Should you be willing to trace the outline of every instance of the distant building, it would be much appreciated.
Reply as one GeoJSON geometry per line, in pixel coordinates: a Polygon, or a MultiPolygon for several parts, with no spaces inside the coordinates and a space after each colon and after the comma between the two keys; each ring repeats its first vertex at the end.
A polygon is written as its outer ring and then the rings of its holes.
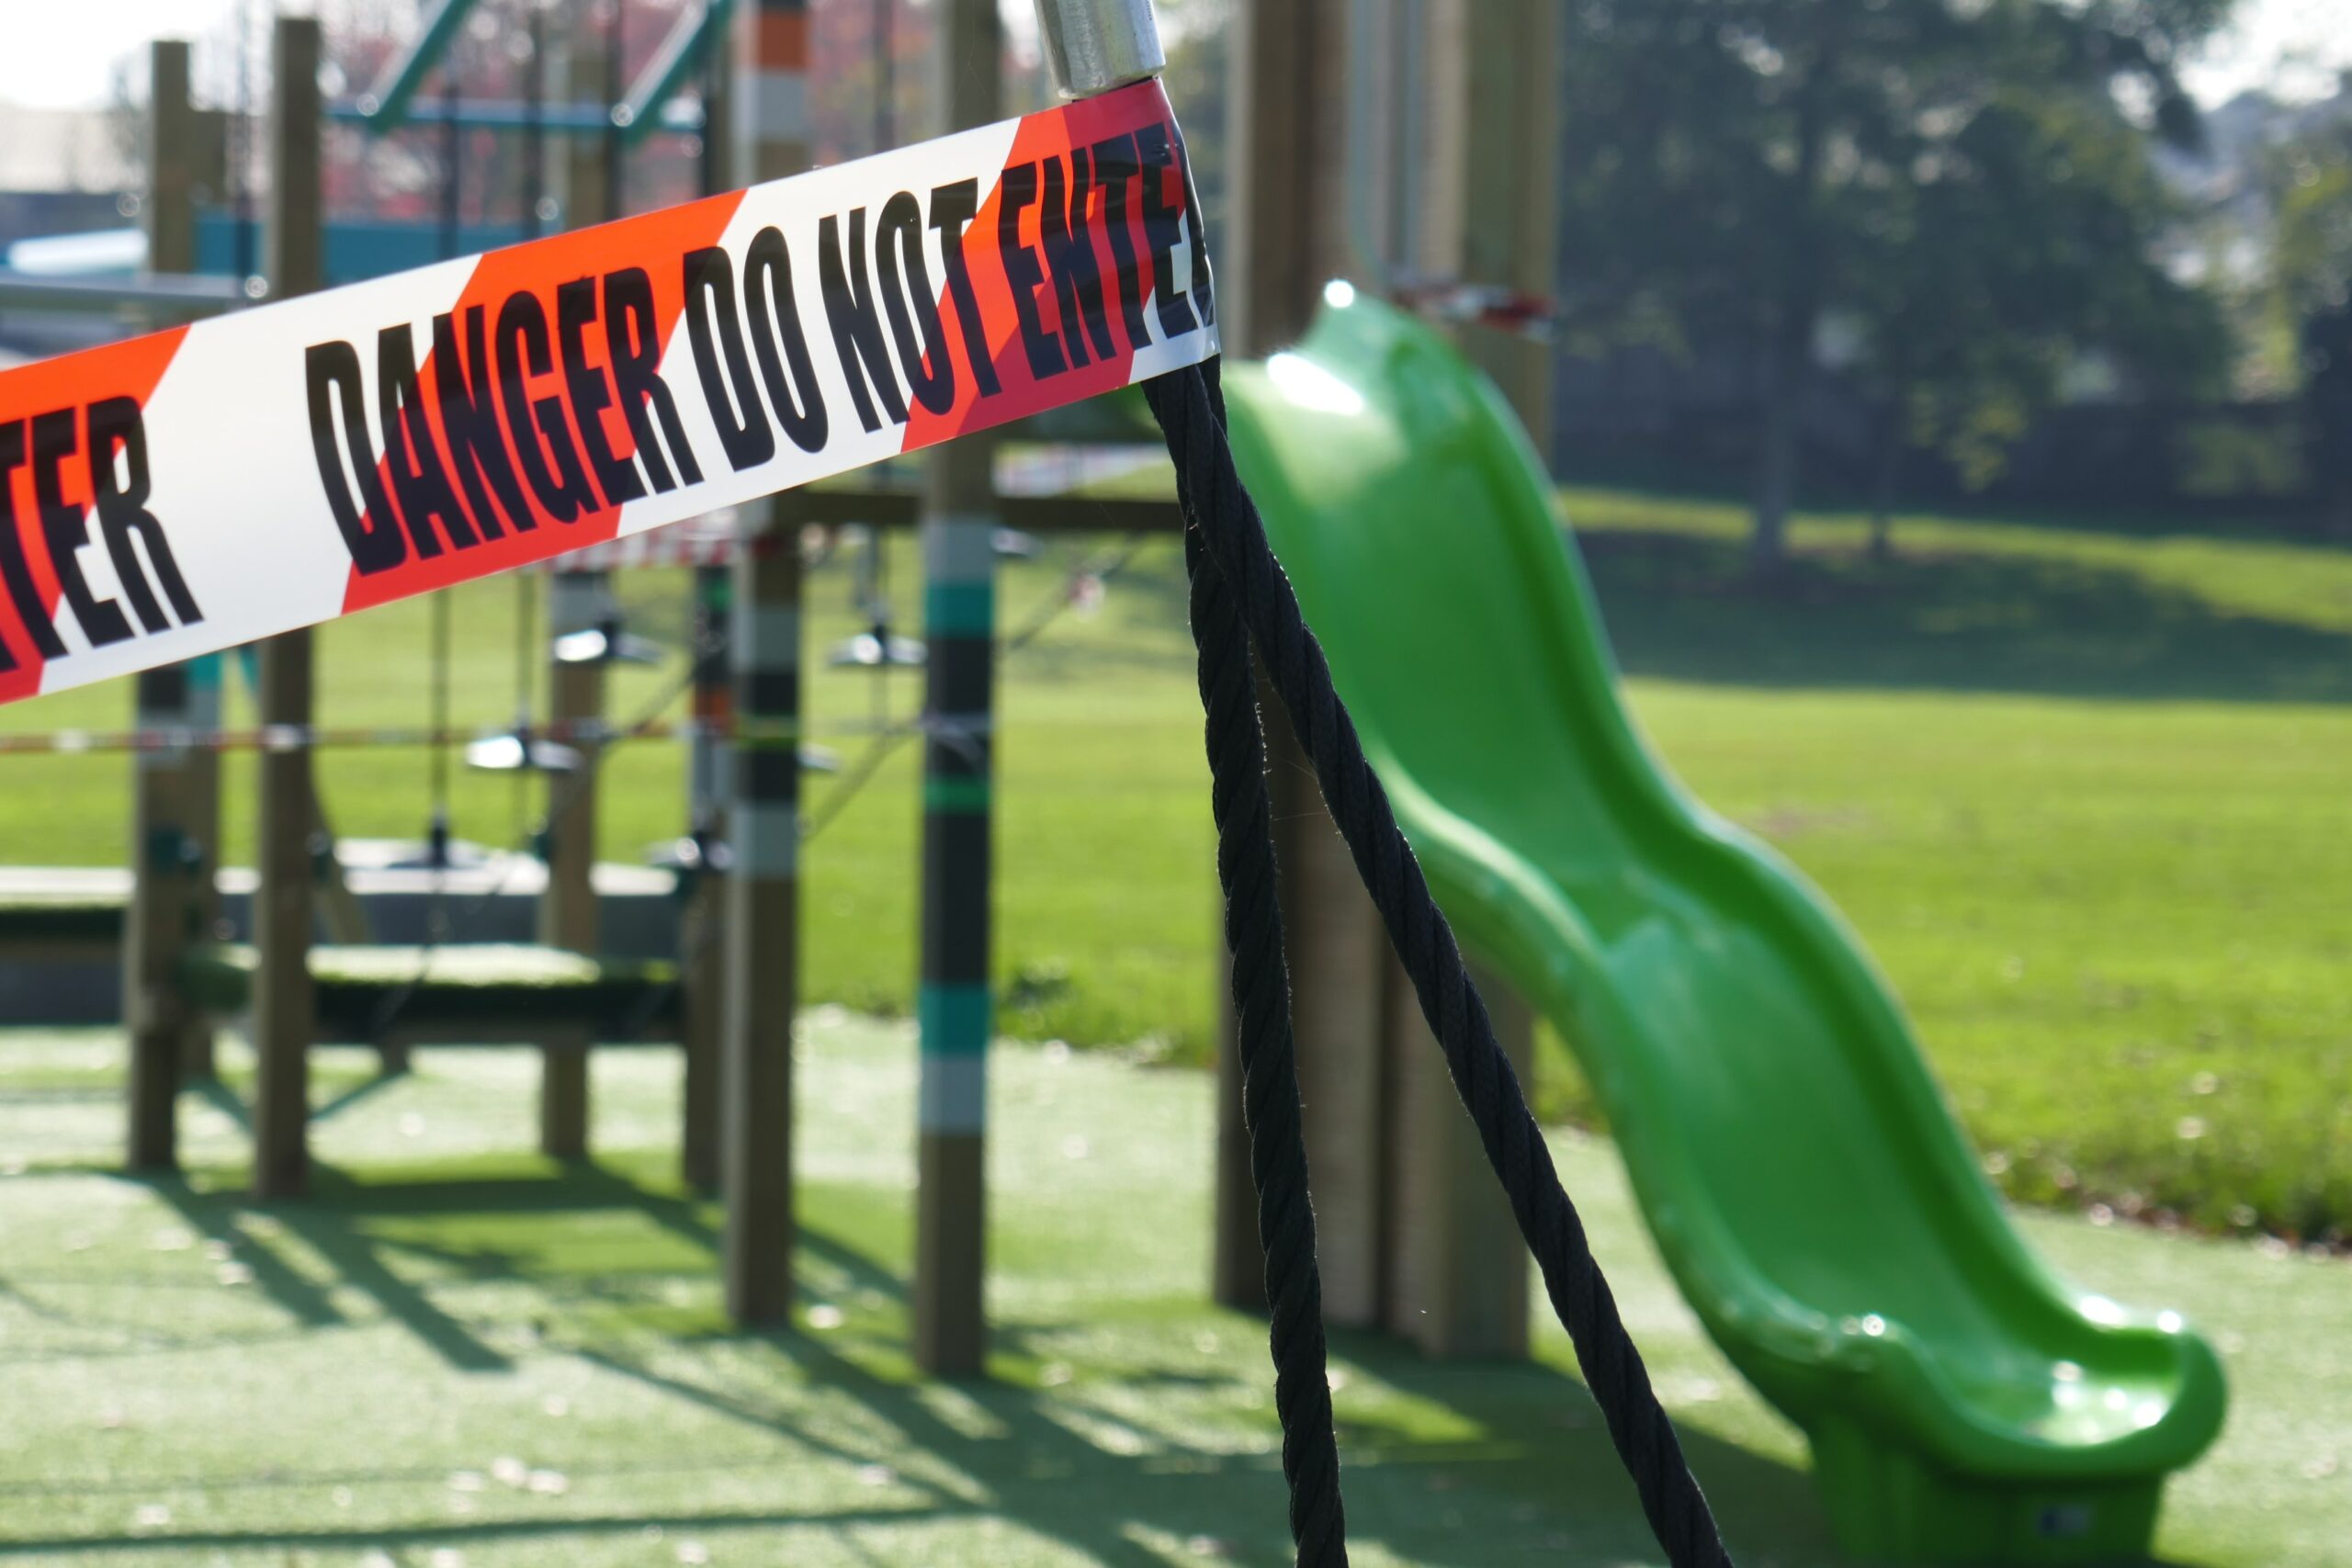
{"type": "Polygon", "coordinates": [[[0,194],[103,195],[109,198],[138,189],[141,180],[138,158],[124,145],[113,115],[107,111],[19,107],[0,103],[0,194]]]}

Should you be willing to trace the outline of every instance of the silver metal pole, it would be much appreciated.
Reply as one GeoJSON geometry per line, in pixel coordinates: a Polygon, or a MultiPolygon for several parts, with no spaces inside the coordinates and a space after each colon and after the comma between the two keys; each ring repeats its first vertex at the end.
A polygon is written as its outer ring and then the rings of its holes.
{"type": "Polygon", "coordinates": [[[1059,95],[1068,100],[1094,96],[1123,85],[1159,75],[1167,66],[1150,0],[1036,0],[1047,62],[1059,95]]]}

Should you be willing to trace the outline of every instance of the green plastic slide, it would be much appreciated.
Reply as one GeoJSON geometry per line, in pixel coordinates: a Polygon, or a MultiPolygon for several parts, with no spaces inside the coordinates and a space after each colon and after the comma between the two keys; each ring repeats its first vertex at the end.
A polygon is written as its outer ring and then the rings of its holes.
{"type": "Polygon", "coordinates": [[[1336,287],[1313,333],[1294,351],[1228,371],[1234,440],[1242,468],[1400,818],[1464,943],[1541,1008],[1576,1051],[1606,1112],[1652,1231],[1680,1287],[1729,1359],[1809,1437],[1832,1526],[1853,1553],[1916,1561],[2080,1562],[2139,1555],[2149,1545],[2164,1475],[2197,1458],[2219,1431],[2226,1398],[2217,1358],[2175,1313],[2139,1313],[2057,1279],[2020,1241],[1940,1098],[1900,1006],[1836,911],[1778,854],[1692,799],[1646,748],[1624,708],[1594,601],[1538,460],[1493,386],[1411,319],[1336,287]]]}

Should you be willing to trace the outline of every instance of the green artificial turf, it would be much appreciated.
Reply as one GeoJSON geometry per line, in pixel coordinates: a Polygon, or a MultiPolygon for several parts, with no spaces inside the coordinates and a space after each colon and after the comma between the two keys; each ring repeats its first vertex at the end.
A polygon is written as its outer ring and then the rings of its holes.
{"type": "MultiPolygon", "coordinates": [[[[1795,567],[1769,592],[1742,580],[1736,506],[1620,491],[1567,492],[1638,716],[1667,761],[1702,797],[1770,840],[1825,887],[1889,975],[1996,1178],[2018,1196],[2311,1237],[2352,1226],[2352,550],[2220,526],[2200,533],[2104,518],[2029,523],[1905,517],[1893,564],[1869,561],[1856,518],[1801,518],[1795,567]]],[[[1113,583],[1099,616],[1065,615],[1003,667],[997,844],[1000,1024],[1009,1032],[1204,1060],[1214,1022],[1212,849],[1177,547],[1156,540],[1113,583]]],[[[804,995],[900,1014],[913,1000],[919,818],[915,748],[901,743],[805,853],[804,995]]],[[[25,756],[1,763],[0,863],[106,862],[124,853],[126,759],[25,756]]],[[[426,714],[426,606],[410,603],[337,623],[322,632],[322,716],[334,723],[420,723],[426,714]]],[[[429,814],[424,756],[394,751],[331,754],[322,767],[328,810],[345,834],[420,836],[429,814]]],[[[680,750],[650,742],[618,754],[600,795],[603,852],[630,860],[683,826],[680,750]]],[[[511,582],[456,591],[459,721],[498,723],[512,710],[511,582]]],[[[810,683],[820,736],[857,763],[874,711],[903,718],[919,701],[920,675],[822,671],[810,683]]],[[[1001,574],[1000,624],[1012,630],[1057,600],[1068,570],[1116,541],[1065,541],[1001,574]]],[[[536,812],[509,779],[458,775],[458,831],[492,844],[521,842],[536,812]]],[[[0,726],[35,728],[128,718],[121,684],[0,709],[0,726]]],[[[678,642],[685,589],[677,572],[623,576],[638,628],[678,642]]],[[[811,576],[810,659],[856,626],[844,562],[811,576]]],[[[1537,1090],[1553,1116],[1589,1111],[1563,1053],[1549,1047],[1537,1090]]],[[[610,711],[633,716],[676,676],[672,669],[620,672],[610,711]]],[[[920,573],[907,538],[889,553],[888,592],[914,630],[920,573]]],[[[231,854],[249,841],[249,758],[231,765],[231,854]]],[[[830,816],[838,778],[809,778],[811,809],[830,816]]]]}
{"type": "MultiPolygon", "coordinates": [[[[910,1374],[903,1290],[912,1197],[914,1053],[908,1029],[820,1010],[807,1019],[799,1080],[800,1303],[789,1333],[740,1335],[723,1322],[716,1274],[718,1213],[675,1185],[676,1058],[608,1052],[595,1061],[597,1163],[564,1169],[530,1156],[537,1057],[526,1050],[422,1053],[411,1076],[379,1083],[359,1051],[321,1051],[313,1199],[260,1205],[243,1198],[242,1113],[232,1092],[183,1100],[189,1180],[133,1180],[109,1173],[120,1134],[120,1038],[110,1032],[0,1034],[0,1562],[473,1567],[532,1564],[1276,1564],[1288,1560],[1262,1325],[1204,1304],[1211,1122],[1208,1078],[1068,1050],[1001,1047],[992,1059],[989,1382],[929,1385],[910,1374]]],[[[2122,1299],[2187,1310],[2222,1348],[2233,1385],[2233,1420],[2218,1449],[2173,1484],[2160,1543],[2165,1562],[2218,1568],[2324,1568],[2352,1536],[2352,1265],[2257,1242],[2197,1240],[2051,1216],[2026,1221],[2030,1238],[2070,1275],[2122,1299]]],[[[1444,1366],[1354,1334],[1336,1337],[1332,1365],[1355,1560],[1363,1563],[1639,1565],[1659,1561],[1558,1329],[1544,1325],[1533,1363],[1444,1366]]],[[[1555,1148],[1662,1394],[1743,1564],[1833,1563],[1799,1442],[1712,1350],[1648,1248],[1607,1145],[1570,1133],[1555,1148]]]]}

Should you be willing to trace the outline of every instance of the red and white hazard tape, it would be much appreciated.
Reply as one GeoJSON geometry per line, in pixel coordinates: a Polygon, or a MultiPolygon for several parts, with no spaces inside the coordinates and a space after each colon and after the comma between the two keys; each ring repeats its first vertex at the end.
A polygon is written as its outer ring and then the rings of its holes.
{"type": "Polygon", "coordinates": [[[0,702],[152,668],[673,523],[1205,360],[1217,347],[1209,266],[1179,134],[1160,86],[1151,81],[1012,121],[622,221],[315,295],[0,374],[0,702]]]}

